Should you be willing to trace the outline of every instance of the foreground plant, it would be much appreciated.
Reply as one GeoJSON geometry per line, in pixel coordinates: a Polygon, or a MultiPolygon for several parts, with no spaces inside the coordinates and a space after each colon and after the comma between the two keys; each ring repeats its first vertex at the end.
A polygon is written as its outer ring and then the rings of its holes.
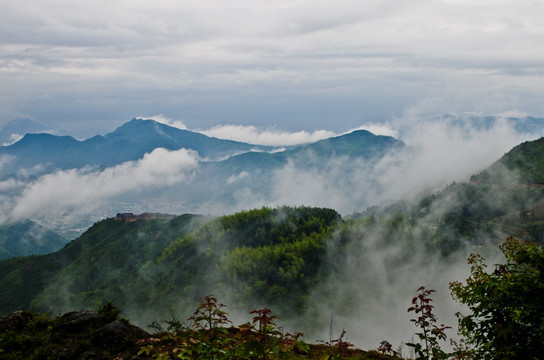
{"type": "Polygon", "coordinates": [[[399,352],[395,351],[393,348],[392,344],[385,340],[384,340],[380,342],[380,345],[377,350],[381,353],[383,354],[387,354],[393,356],[399,356],[399,352]]]}
{"type": "Polygon", "coordinates": [[[272,315],[272,311],[266,307],[262,309],[256,310],[249,313],[253,315],[252,322],[241,326],[244,343],[243,348],[247,357],[252,358],[257,358],[261,360],[265,360],[272,357],[277,358],[288,358],[292,350],[296,347],[301,351],[308,352],[308,346],[298,340],[303,334],[299,333],[292,334],[288,333],[284,334],[279,328],[275,322],[276,316],[272,315]]]}
{"type": "Polygon", "coordinates": [[[483,256],[472,254],[467,261],[471,266],[471,274],[466,283],[452,282],[450,286],[453,297],[470,309],[471,313],[467,315],[458,314],[460,334],[464,336],[467,344],[473,347],[472,354],[478,359],[508,359],[512,360],[523,359],[544,359],[544,249],[536,244],[518,241],[514,238],[510,238],[499,248],[506,258],[506,264],[496,264],[494,272],[487,272],[483,256]]]}
{"type": "Polygon", "coordinates": [[[198,348],[202,347],[208,358],[212,360],[222,357],[227,351],[229,340],[226,336],[227,332],[225,326],[233,323],[227,318],[227,312],[223,310],[226,306],[217,302],[217,298],[212,295],[208,295],[200,299],[198,306],[193,315],[188,319],[193,321],[193,328],[197,330],[197,333],[202,335],[198,342],[194,341],[198,348]]]}
{"type": "Polygon", "coordinates": [[[440,346],[439,341],[445,341],[447,337],[445,330],[451,327],[443,325],[437,326],[437,318],[433,313],[434,306],[431,304],[432,300],[430,296],[436,290],[427,289],[423,286],[416,290],[420,293],[412,299],[413,306],[408,308],[408,312],[413,312],[417,317],[411,320],[421,331],[416,334],[421,342],[415,343],[407,343],[406,345],[413,348],[416,354],[416,360],[441,359],[447,359],[450,355],[443,351],[440,346]]]}

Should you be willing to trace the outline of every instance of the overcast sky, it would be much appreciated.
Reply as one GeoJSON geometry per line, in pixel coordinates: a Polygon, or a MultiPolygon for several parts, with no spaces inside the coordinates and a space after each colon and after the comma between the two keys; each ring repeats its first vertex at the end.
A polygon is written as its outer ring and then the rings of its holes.
{"type": "Polygon", "coordinates": [[[432,103],[430,113],[523,114],[544,116],[544,21],[544,0],[337,0],[333,1],[187,0],[127,1],[89,0],[0,0],[0,126],[16,118],[32,118],[54,129],[60,129],[79,137],[108,132],[134,117],[160,116],[182,122],[189,129],[209,130],[220,125],[248,126],[314,133],[323,130],[339,133],[369,123],[381,123],[400,118],[409,109],[432,103]]]}

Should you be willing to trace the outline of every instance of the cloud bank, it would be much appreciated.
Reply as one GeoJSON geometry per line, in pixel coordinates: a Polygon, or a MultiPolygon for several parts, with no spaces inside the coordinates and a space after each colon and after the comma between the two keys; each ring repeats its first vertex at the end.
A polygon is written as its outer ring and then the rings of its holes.
{"type": "Polygon", "coordinates": [[[255,125],[261,128],[277,127],[289,130],[305,129],[311,133],[320,129],[338,132],[367,123],[380,123],[398,116],[405,107],[429,96],[442,98],[460,111],[475,111],[493,114],[516,109],[537,116],[544,114],[542,81],[544,49],[541,45],[544,28],[540,15],[544,10],[544,4],[529,0],[511,1],[464,1],[414,0],[366,1],[340,0],[332,4],[326,1],[284,0],[266,3],[237,0],[226,2],[214,0],[193,4],[169,0],[157,4],[139,0],[123,3],[49,1],[27,0],[24,7],[5,3],[0,18],[0,30],[3,40],[0,61],[0,125],[19,116],[33,118],[52,128],[62,129],[79,138],[102,133],[126,121],[128,114],[162,114],[169,118],[183,118],[189,128],[209,129],[220,124],[255,125]]]}
{"type": "Polygon", "coordinates": [[[3,212],[9,220],[18,220],[26,217],[51,218],[93,213],[107,205],[109,201],[122,194],[135,193],[152,188],[170,185],[191,179],[192,171],[198,166],[198,157],[195,152],[184,149],[173,151],[158,148],[137,161],[128,162],[102,170],[98,170],[89,168],[60,171],[40,177],[35,181],[25,184],[19,196],[3,204],[3,212]]]}
{"type": "Polygon", "coordinates": [[[340,158],[333,158],[328,162],[321,164],[319,168],[309,168],[289,163],[284,167],[274,172],[268,194],[265,198],[262,191],[252,189],[248,186],[236,196],[237,204],[229,209],[241,210],[250,207],[289,205],[301,205],[331,207],[344,214],[361,211],[370,206],[401,199],[413,199],[425,192],[435,191],[455,181],[462,182],[489,166],[512,148],[522,142],[535,139],[544,135],[542,128],[539,133],[519,133],[514,127],[515,123],[500,118],[487,127],[483,127],[477,122],[468,121],[462,116],[438,116],[433,112],[434,108],[425,103],[407,110],[387,126],[400,135],[401,139],[408,145],[407,151],[390,153],[371,166],[363,161],[350,161],[340,158]]]}
{"type": "Polygon", "coordinates": [[[366,130],[371,132],[376,135],[397,136],[398,134],[391,126],[387,124],[369,123],[347,131],[342,133],[336,133],[332,131],[322,129],[311,132],[303,131],[288,131],[271,128],[262,128],[252,125],[247,126],[243,125],[218,125],[206,130],[196,130],[208,136],[217,138],[244,142],[257,145],[278,146],[286,146],[306,144],[333,137],[345,134],[358,130],[366,130]]]}
{"type": "Polygon", "coordinates": [[[200,132],[211,137],[237,141],[258,145],[276,146],[295,145],[310,143],[337,135],[334,132],[325,130],[318,130],[310,133],[305,131],[291,132],[274,129],[262,129],[255,126],[231,125],[219,125],[200,132]]]}

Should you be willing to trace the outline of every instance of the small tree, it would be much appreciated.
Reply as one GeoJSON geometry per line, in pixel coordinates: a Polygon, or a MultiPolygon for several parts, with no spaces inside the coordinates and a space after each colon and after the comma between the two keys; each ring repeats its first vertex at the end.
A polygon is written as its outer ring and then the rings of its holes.
{"type": "Polygon", "coordinates": [[[436,317],[433,313],[434,306],[431,304],[432,300],[430,296],[436,290],[427,289],[423,286],[416,290],[420,293],[412,299],[412,306],[408,308],[408,312],[414,312],[416,316],[412,321],[422,331],[416,334],[421,342],[417,343],[406,343],[407,346],[414,348],[418,360],[439,359],[448,359],[448,354],[443,351],[440,346],[439,341],[443,341],[447,339],[445,331],[449,326],[442,325],[438,326],[436,317]]]}
{"type": "Polygon", "coordinates": [[[284,334],[280,329],[275,322],[276,316],[272,315],[272,311],[267,308],[252,311],[249,313],[253,315],[252,322],[241,326],[243,341],[243,345],[246,355],[253,359],[266,360],[272,358],[277,358],[281,359],[293,357],[293,350],[295,347],[302,352],[308,352],[309,349],[305,343],[298,340],[304,334],[300,333],[291,334],[289,333],[284,334]]]}
{"type": "Polygon", "coordinates": [[[212,360],[218,358],[226,344],[222,343],[223,338],[227,331],[224,326],[231,324],[231,321],[227,318],[228,313],[222,309],[226,307],[224,304],[217,303],[217,298],[212,295],[208,295],[200,299],[198,306],[193,315],[188,319],[193,321],[193,328],[200,332],[203,336],[203,342],[198,344],[203,344],[208,358],[212,360]]]}
{"type": "Polygon", "coordinates": [[[471,314],[467,315],[458,314],[460,335],[465,336],[467,344],[472,345],[475,356],[479,359],[544,359],[544,249],[536,244],[522,242],[510,237],[500,248],[507,260],[505,264],[496,265],[494,272],[487,272],[483,256],[472,254],[467,261],[471,266],[471,274],[464,285],[458,281],[450,284],[452,296],[471,310],[471,314]]]}

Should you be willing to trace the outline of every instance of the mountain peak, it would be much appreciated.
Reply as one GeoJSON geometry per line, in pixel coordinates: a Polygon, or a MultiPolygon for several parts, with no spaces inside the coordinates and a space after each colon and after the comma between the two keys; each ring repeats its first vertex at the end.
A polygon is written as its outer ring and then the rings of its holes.
{"type": "Polygon", "coordinates": [[[302,154],[310,152],[321,155],[350,156],[366,158],[368,159],[381,156],[386,152],[392,149],[403,149],[406,145],[402,141],[389,136],[376,135],[366,130],[356,130],[349,133],[321,140],[299,148],[290,151],[293,153],[302,154]]]}
{"type": "Polygon", "coordinates": [[[47,133],[30,133],[23,136],[21,140],[9,146],[13,148],[20,147],[37,146],[41,147],[46,146],[59,146],[57,145],[70,146],[80,141],[70,136],[60,136],[54,135],[47,133]]]}
{"type": "Polygon", "coordinates": [[[40,133],[47,132],[49,129],[37,122],[31,119],[20,118],[11,121],[7,123],[0,127],[0,144],[11,144],[20,139],[24,135],[30,133],[40,133]]]}
{"type": "Polygon", "coordinates": [[[175,131],[177,130],[182,131],[186,131],[184,130],[178,129],[158,122],[154,120],[149,119],[145,119],[133,118],[131,121],[127,122],[120,126],[112,132],[104,136],[108,138],[119,136],[132,136],[149,135],[148,132],[164,134],[166,132],[175,131]]]}

